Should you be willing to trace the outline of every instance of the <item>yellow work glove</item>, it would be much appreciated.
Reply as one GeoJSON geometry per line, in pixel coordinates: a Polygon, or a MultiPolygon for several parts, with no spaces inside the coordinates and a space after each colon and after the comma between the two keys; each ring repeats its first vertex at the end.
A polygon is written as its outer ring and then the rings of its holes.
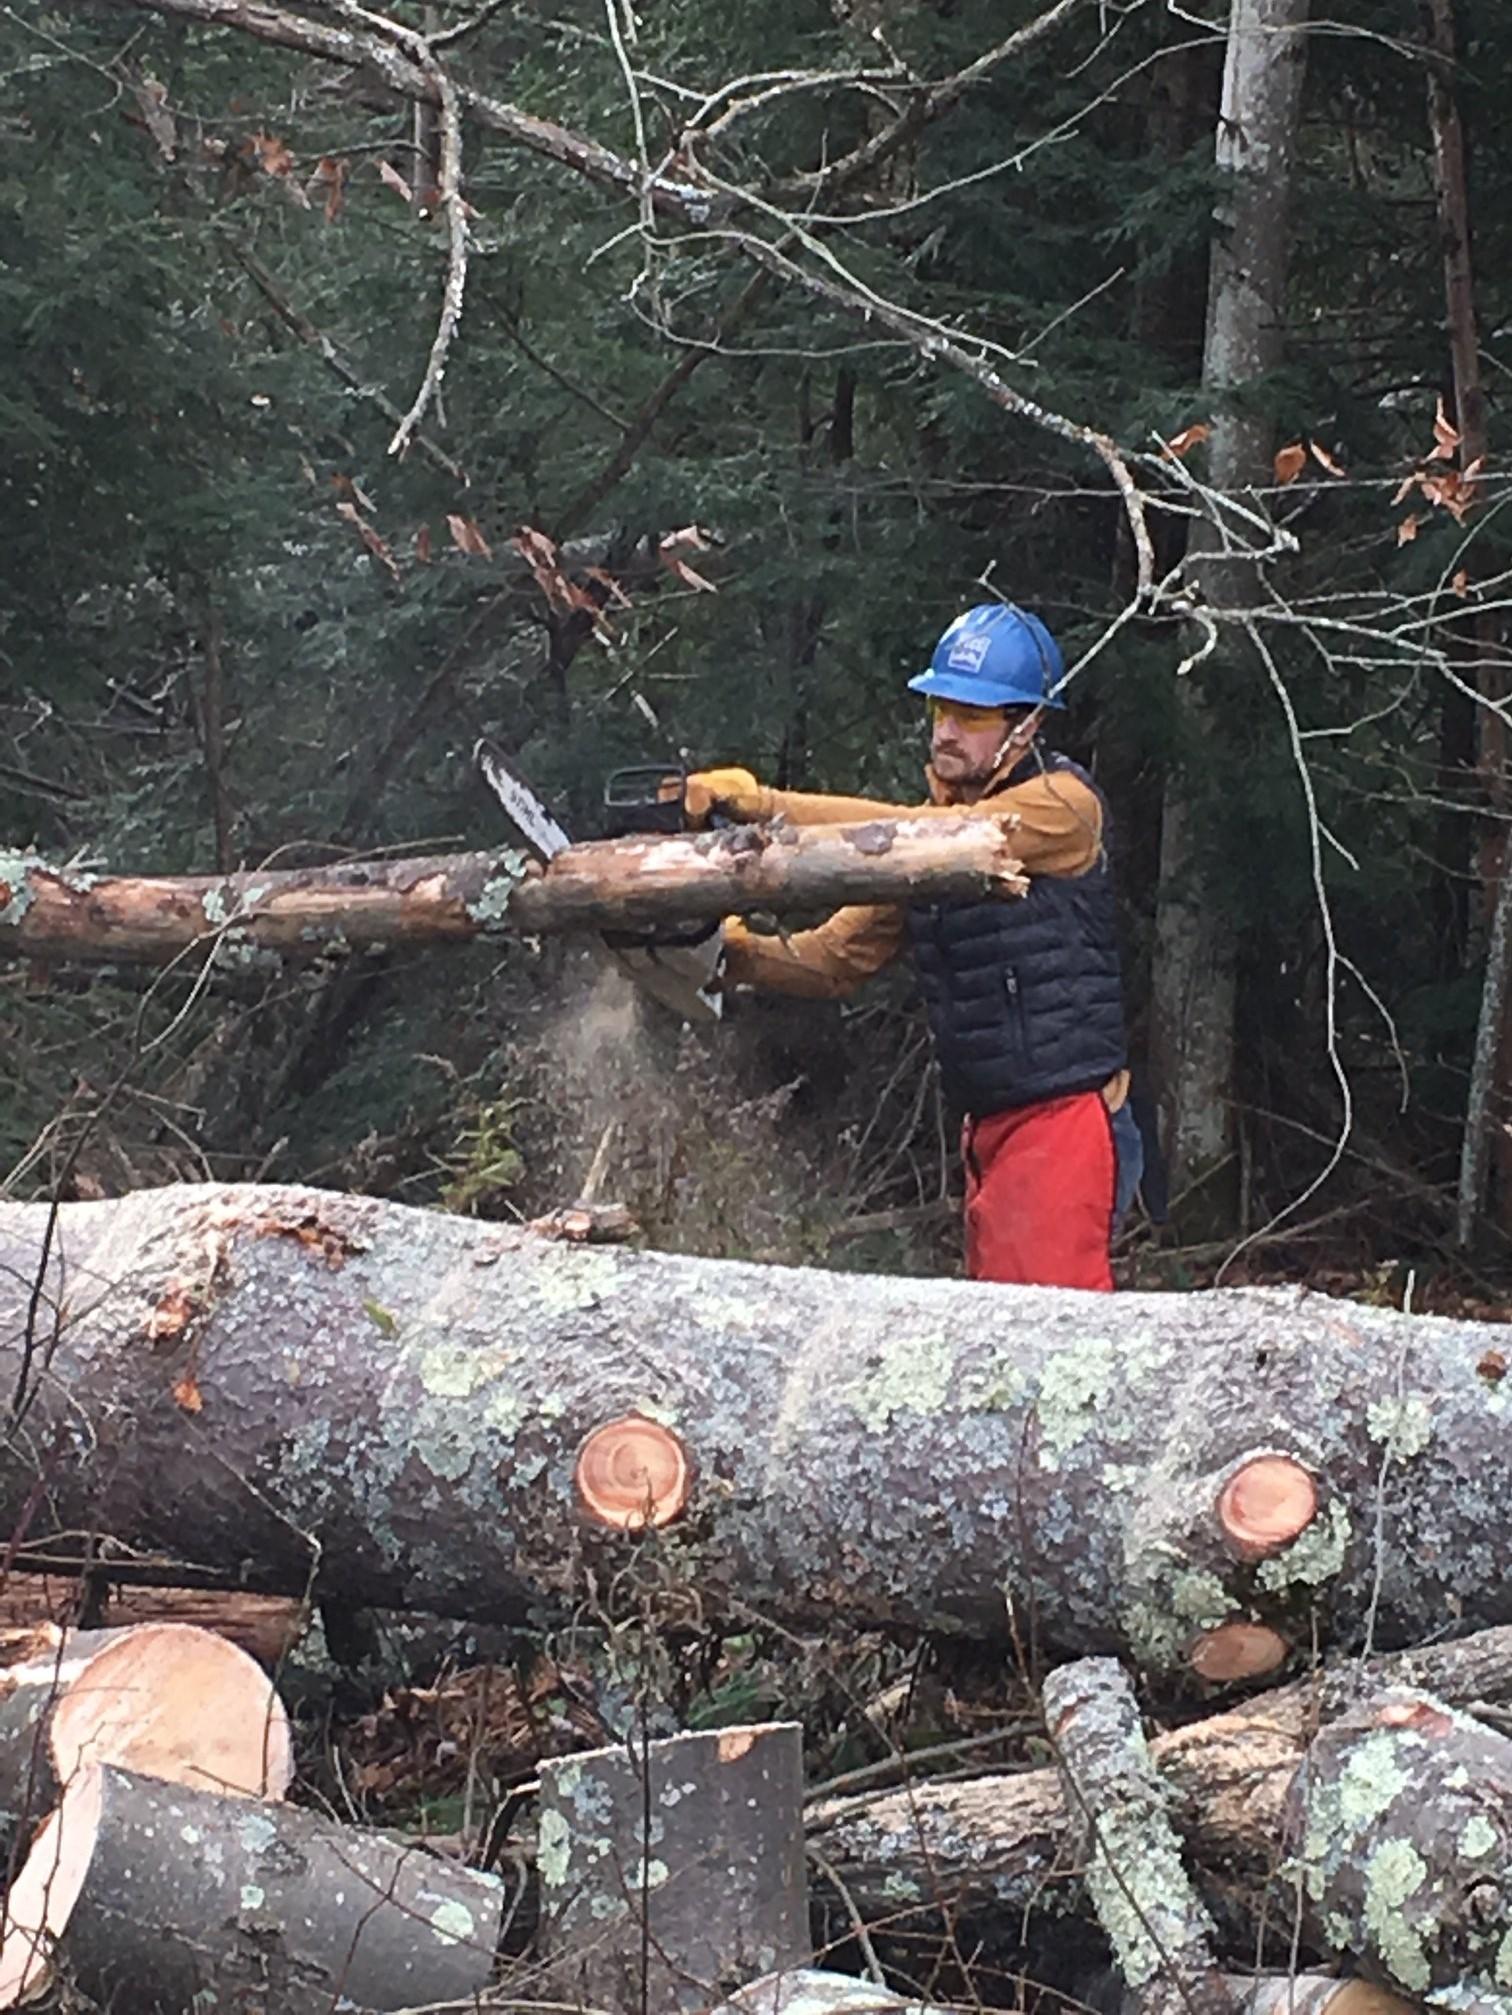
{"type": "Polygon", "coordinates": [[[705,825],[713,813],[718,812],[738,822],[758,822],[770,816],[772,794],[747,769],[731,767],[692,774],[686,780],[684,803],[685,815],[689,823],[696,827],[705,825]]]}

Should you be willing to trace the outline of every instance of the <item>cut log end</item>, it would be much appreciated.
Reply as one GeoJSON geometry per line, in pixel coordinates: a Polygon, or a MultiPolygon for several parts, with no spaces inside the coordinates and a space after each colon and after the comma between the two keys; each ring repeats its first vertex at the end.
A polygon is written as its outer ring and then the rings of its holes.
{"type": "Polygon", "coordinates": [[[52,1954],[77,1905],[92,1858],[103,1806],[100,1769],[90,1768],[76,1775],[60,1804],[42,1825],[6,1897],[5,1932],[0,1948],[0,2009],[9,2009],[35,1997],[49,1977],[52,1954]]]}
{"type": "Polygon", "coordinates": [[[286,1714],[266,1674],[246,1652],[225,1639],[185,1624],[144,1625],[127,1631],[95,1655],[56,1706],[49,1741],[58,1781],[66,1789],[86,1766],[108,1761],[150,1776],[230,1795],[280,1799],[293,1776],[292,1743],[286,1714]]]}
{"type": "Polygon", "coordinates": [[[1269,1626],[1238,1620],[1221,1625],[1198,1638],[1187,1655],[1190,1667],[1200,1678],[1215,1683],[1230,1682],[1264,1675],[1280,1668],[1292,1649],[1286,1639],[1269,1626]]]}
{"type": "Polygon", "coordinates": [[[1318,1510],[1318,1493],[1312,1477],[1303,1465],[1287,1455],[1267,1454],[1244,1463],[1227,1481],[1218,1499],[1217,1516],[1227,1542],[1242,1558],[1261,1559],[1291,1544],[1311,1523],[1318,1510]]]}
{"type": "Polygon", "coordinates": [[[686,1506],[691,1492],[691,1467],[680,1439],[660,1423],[640,1415],[627,1415],[596,1428],[581,1445],[575,1469],[575,1484],[582,1510],[595,1522],[614,1529],[630,1531],[666,1526],[679,1516],[686,1506]]]}

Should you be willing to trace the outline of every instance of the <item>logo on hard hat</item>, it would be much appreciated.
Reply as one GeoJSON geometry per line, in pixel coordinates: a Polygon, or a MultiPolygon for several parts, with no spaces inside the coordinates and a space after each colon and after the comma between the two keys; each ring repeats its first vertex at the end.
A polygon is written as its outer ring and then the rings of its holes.
{"type": "Polygon", "coordinates": [[[979,670],[990,648],[992,640],[991,632],[984,626],[964,630],[953,640],[946,662],[949,668],[955,670],[975,671],[979,670]]]}

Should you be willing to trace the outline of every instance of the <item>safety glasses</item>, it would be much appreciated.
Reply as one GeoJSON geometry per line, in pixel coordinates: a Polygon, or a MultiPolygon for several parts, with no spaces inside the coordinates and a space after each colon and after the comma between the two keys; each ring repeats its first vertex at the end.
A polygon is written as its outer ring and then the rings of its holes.
{"type": "Polygon", "coordinates": [[[964,728],[976,728],[994,724],[1004,725],[1006,717],[1002,708],[977,705],[944,698],[932,697],[927,700],[928,715],[932,724],[945,719],[964,728]]]}

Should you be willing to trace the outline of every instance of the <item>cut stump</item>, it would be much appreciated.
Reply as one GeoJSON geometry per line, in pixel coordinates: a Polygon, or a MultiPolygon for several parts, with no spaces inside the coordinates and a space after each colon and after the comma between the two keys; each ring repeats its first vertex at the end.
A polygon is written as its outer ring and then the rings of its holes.
{"type": "Polygon", "coordinates": [[[541,1881],[541,1951],[560,1999],[621,2015],[701,2011],[746,1980],[806,1963],[811,1953],[802,1831],[802,1728],[786,1722],[695,1733],[543,1763],[538,1862],[541,1881]]]}

